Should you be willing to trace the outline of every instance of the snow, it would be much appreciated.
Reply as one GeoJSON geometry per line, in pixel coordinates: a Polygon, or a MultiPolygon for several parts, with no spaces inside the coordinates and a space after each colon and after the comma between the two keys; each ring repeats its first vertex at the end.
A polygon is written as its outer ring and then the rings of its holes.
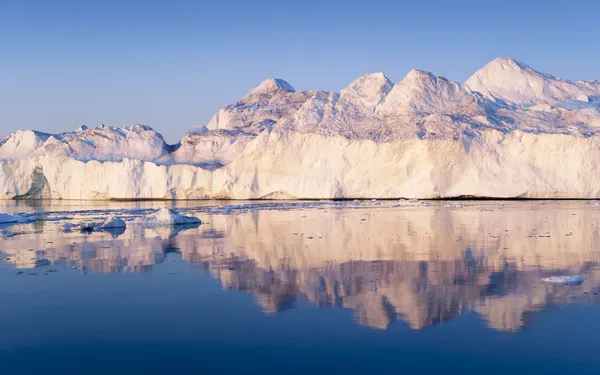
{"type": "Polygon", "coordinates": [[[231,162],[239,154],[240,154],[248,142],[255,137],[251,134],[239,131],[219,129],[214,131],[203,131],[190,133],[183,137],[178,148],[173,152],[159,160],[158,162],[171,164],[176,163],[182,163],[198,165],[205,168],[220,167],[231,162]]]}
{"type": "Polygon", "coordinates": [[[485,103],[481,95],[473,93],[469,88],[456,82],[452,82],[443,77],[436,77],[431,73],[413,69],[404,79],[393,88],[379,109],[380,112],[388,115],[409,114],[427,115],[434,114],[449,114],[469,111],[473,113],[481,112],[485,103]]]}
{"type": "Polygon", "coordinates": [[[222,129],[235,131],[240,130],[246,133],[255,135],[265,130],[269,130],[282,118],[286,118],[292,116],[301,108],[304,103],[315,94],[311,91],[297,91],[297,92],[280,89],[272,92],[268,95],[260,95],[255,92],[251,91],[249,95],[235,103],[220,110],[211,120],[207,126],[208,130],[222,129]]]}
{"type": "Polygon", "coordinates": [[[560,79],[548,74],[539,72],[523,63],[511,58],[497,58],[483,67],[466,81],[466,85],[472,89],[490,97],[500,99],[507,102],[522,105],[547,102],[555,102],[567,99],[590,95],[600,95],[600,81],[596,80],[590,81],[572,81],[560,79]]]}
{"type": "Polygon", "coordinates": [[[459,141],[444,139],[411,139],[382,143],[371,141],[354,141],[343,138],[293,132],[283,134],[275,132],[265,133],[248,143],[242,154],[229,164],[213,171],[188,164],[160,165],[150,162],[126,159],[122,162],[83,162],[68,158],[49,155],[18,161],[0,162],[0,194],[7,199],[18,197],[47,197],[67,199],[183,199],[222,198],[244,199],[267,198],[434,198],[468,196],[543,198],[599,198],[600,171],[595,166],[600,146],[600,137],[576,137],[569,135],[537,134],[514,131],[507,134],[493,130],[480,139],[459,141]]]}
{"type": "Polygon", "coordinates": [[[167,208],[162,208],[157,212],[152,214],[146,217],[146,221],[148,224],[160,226],[167,225],[176,225],[197,224],[201,224],[201,220],[195,217],[191,216],[187,216],[179,214],[172,210],[167,208]]]}
{"type": "Polygon", "coordinates": [[[348,106],[355,106],[362,112],[366,114],[372,113],[379,104],[382,103],[385,98],[393,88],[394,84],[382,73],[375,73],[361,76],[347,87],[341,90],[340,95],[340,101],[347,103],[348,106]]]}
{"type": "Polygon", "coordinates": [[[38,150],[51,138],[50,134],[29,130],[19,130],[5,138],[0,144],[0,159],[10,160],[11,159],[16,160],[26,158],[38,150]]]}
{"type": "Polygon", "coordinates": [[[103,161],[120,161],[126,158],[133,158],[141,160],[156,160],[168,153],[169,148],[162,136],[148,126],[138,125],[116,128],[102,125],[97,127],[89,128],[83,126],[71,133],[65,133],[52,135],[28,130],[24,131],[18,131],[10,135],[6,141],[0,145],[0,159],[9,160],[16,160],[49,154],[65,156],[84,161],[94,160],[103,161]]]}
{"type": "Polygon", "coordinates": [[[580,97],[574,100],[568,99],[569,100],[564,100],[553,105],[554,108],[561,108],[571,110],[579,110],[589,108],[595,108],[600,109],[600,96],[584,96],[584,98],[580,97]]]}
{"type": "Polygon", "coordinates": [[[192,199],[409,198],[447,198],[467,196],[513,198],[600,198],[600,174],[595,165],[600,156],[600,81],[567,81],[535,70],[513,59],[493,60],[463,84],[419,70],[412,70],[395,86],[383,73],[364,74],[339,92],[296,90],[282,79],[266,79],[245,97],[219,111],[209,123],[184,136],[177,145],[167,145],[162,136],[147,126],[137,125],[119,128],[107,126],[81,127],[74,132],[55,135],[25,130],[0,138],[0,198],[119,199],[192,199]]]}
{"type": "Polygon", "coordinates": [[[269,78],[264,81],[257,87],[250,91],[249,96],[258,95],[269,95],[273,93],[278,90],[282,90],[290,92],[295,92],[295,89],[287,82],[281,79],[269,78]]]}
{"type": "Polygon", "coordinates": [[[583,278],[579,275],[574,275],[572,276],[556,276],[544,278],[541,280],[544,282],[556,284],[571,285],[578,285],[584,282],[583,278]]]}

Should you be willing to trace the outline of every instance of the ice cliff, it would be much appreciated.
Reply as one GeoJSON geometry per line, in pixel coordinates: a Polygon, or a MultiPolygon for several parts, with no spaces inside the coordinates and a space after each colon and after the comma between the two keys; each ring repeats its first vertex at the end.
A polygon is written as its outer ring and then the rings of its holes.
{"type": "Polygon", "coordinates": [[[600,138],[596,135],[600,122],[600,81],[567,81],[535,70],[513,59],[501,58],[488,63],[463,84],[414,69],[395,85],[382,73],[366,74],[338,92],[296,90],[282,79],[267,79],[237,102],[220,110],[207,125],[187,135],[176,145],[168,145],[159,133],[146,126],[80,128],[73,132],[53,135],[24,129],[0,139],[0,198],[120,199],[267,198],[429,198],[471,196],[485,197],[566,198],[600,198],[600,173],[596,167],[600,157],[600,138]]]}

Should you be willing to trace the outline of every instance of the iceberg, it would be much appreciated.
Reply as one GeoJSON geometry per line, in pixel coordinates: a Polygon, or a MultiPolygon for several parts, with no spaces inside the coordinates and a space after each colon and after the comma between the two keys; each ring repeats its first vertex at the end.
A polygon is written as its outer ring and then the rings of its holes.
{"type": "Polygon", "coordinates": [[[319,90],[297,90],[281,78],[267,79],[237,102],[222,109],[207,124],[186,135],[175,145],[168,145],[159,133],[146,125],[81,127],[70,133],[53,134],[24,130],[0,138],[0,199],[361,199],[425,199],[479,197],[500,198],[600,198],[600,170],[595,166],[600,158],[600,81],[568,81],[540,72],[514,59],[502,58],[488,63],[463,84],[416,69],[395,85],[382,73],[364,74],[338,93],[319,90]]]}
{"type": "Polygon", "coordinates": [[[111,229],[122,228],[126,228],[126,222],[122,219],[115,216],[111,215],[100,224],[99,228],[102,229],[111,229]]]}
{"type": "Polygon", "coordinates": [[[185,225],[202,224],[201,220],[195,217],[191,216],[187,216],[179,214],[174,211],[167,208],[162,208],[157,212],[152,214],[146,217],[146,223],[150,225],[162,226],[181,225],[185,225]]]}

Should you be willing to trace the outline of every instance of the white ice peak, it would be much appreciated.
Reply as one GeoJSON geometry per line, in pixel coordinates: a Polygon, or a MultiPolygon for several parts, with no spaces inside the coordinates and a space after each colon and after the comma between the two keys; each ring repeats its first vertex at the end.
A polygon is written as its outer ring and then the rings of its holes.
{"type": "Polygon", "coordinates": [[[382,102],[392,89],[394,85],[383,73],[375,73],[371,74],[365,74],[357,79],[348,86],[340,91],[340,99],[341,101],[345,100],[351,102],[360,107],[368,107],[373,109],[382,102]]]}
{"type": "Polygon", "coordinates": [[[379,109],[380,114],[391,116],[418,114],[424,115],[433,114],[450,114],[461,110],[471,104],[475,105],[479,97],[462,84],[448,80],[444,77],[440,77],[436,76],[431,73],[413,69],[407,75],[402,81],[395,85],[379,109]]]}
{"type": "Polygon", "coordinates": [[[290,92],[295,92],[295,90],[289,83],[284,80],[276,78],[270,78],[265,80],[259,85],[250,91],[248,95],[260,95],[269,94],[274,92],[278,90],[284,90],[290,92]]]}
{"type": "Polygon", "coordinates": [[[600,81],[595,80],[589,81],[574,81],[564,80],[536,70],[523,63],[511,58],[497,58],[480,69],[466,81],[466,85],[472,89],[490,97],[505,100],[508,104],[529,105],[543,103],[554,104],[566,99],[574,99],[579,96],[586,95],[600,95],[600,81]]]}

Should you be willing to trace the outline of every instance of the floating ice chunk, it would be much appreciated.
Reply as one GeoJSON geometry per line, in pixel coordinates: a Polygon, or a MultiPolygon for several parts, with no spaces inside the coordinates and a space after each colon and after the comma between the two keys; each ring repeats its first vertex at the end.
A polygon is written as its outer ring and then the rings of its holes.
{"type": "Polygon", "coordinates": [[[33,219],[25,217],[18,215],[8,214],[4,213],[0,213],[0,224],[24,223],[34,221],[33,219]]]}
{"type": "Polygon", "coordinates": [[[544,278],[541,280],[544,282],[556,284],[569,285],[579,285],[584,282],[583,278],[579,275],[572,275],[570,276],[556,276],[544,278]]]}
{"type": "Polygon", "coordinates": [[[111,215],[102,223],[100,225],[98,229],[109,229],[122,228],[126,228],[126,224],[124,220],[115,216],[111,215]]]}
{"type": "Polygon", "coordinates": [[[195,217],[191,216],[187,216],[179,214],[167,208],[162,208],[157,212],[146,217],[146,223],[157,225],[172,225],[195,224],[202,224],[201,220],[195,217]]]}
{"type": "Polygon", "coordinates": [[[464,206],[461,204],[445,204],[445,207],[456,208],[461,208],[464,206]]]}
{"type": "Polygon", "coordinates": [[[586,95],[581,95],[576,98],[579,101],[584,102],[588,102],[590,101],[588,96],[586,95]]]}
{"type": "Polygon", "coordinates": [[[113,229],[122,229],[126,228],[126,223],[124,220],[113,215],[111,215],[102,222],[101,223],[95,222],[89,222],[67,223],[63,224],[62,228],[64,232],[70,232],[75,229],[91,232],[92,231],[107,231],[113,229]]]}

